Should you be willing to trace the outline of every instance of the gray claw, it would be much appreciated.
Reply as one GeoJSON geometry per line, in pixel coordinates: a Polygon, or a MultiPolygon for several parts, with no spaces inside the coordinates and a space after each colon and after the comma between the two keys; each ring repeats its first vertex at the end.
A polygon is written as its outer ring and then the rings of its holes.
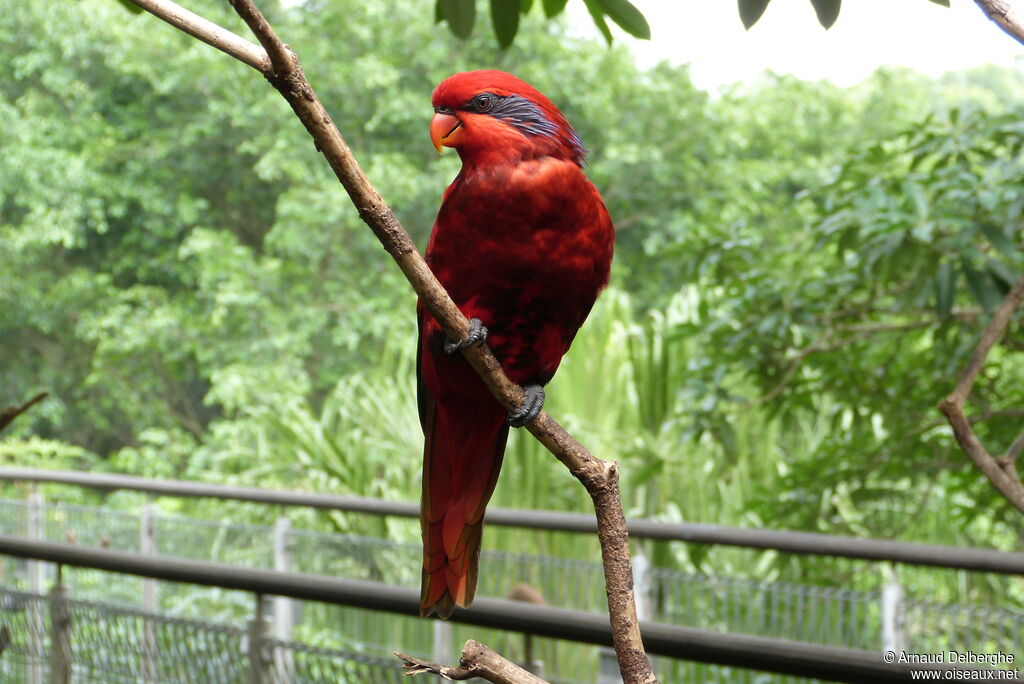
{"type": "Polygon", "coordinates": [[[506,420],[509,426],[518,428],[522,427],[534,419],[542,410],[545,400],[545,393],[543,389],[540,385],[529,385],[524,387],[525,395],[522,405],[514,411],[510,412],[506,420]]]}
{"type": "Polygon", "coordinates": [[[470,329],[466,338],[460,341],[453,341],[446,338],[444,345],[444,350],[446,354],[451,355],[459,351],[482,343],[486,341],[488,333],[487,328],[483,326],[479,318],[469,318],[470,329]]]}

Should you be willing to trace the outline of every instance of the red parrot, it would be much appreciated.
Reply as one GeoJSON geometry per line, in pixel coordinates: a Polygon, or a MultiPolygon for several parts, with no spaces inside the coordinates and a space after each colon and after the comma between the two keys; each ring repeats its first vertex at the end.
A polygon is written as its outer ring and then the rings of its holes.
{"type": "Polygon", "coordinates": [[[463,168],[445,192],[425,255],[430,268],[471,323],[470,335],[462,341],[449,341],[435,320],[418,304],[418,393],[420,420],[425,434],[421,520],[424,551],[420,613],[448,618],[456,605],[467,607],[475,595],[484,511],[497,481],[510,426],[520,427],[538,415],[544,402],[543,387],[551,378],[609,277],[614,238],[614,227],[600,195],[582,171],[586,150],[566,119],[548,98],[513,75],[492,69],[453,74],[438,85],[432,97],[435,114],[430,125],[431,138],[440,153],[443,146],[456,148],[463,168]],[[508,415],[458,350],[486,340],[510,379],[527,389],[523,406],[508,415]]]}

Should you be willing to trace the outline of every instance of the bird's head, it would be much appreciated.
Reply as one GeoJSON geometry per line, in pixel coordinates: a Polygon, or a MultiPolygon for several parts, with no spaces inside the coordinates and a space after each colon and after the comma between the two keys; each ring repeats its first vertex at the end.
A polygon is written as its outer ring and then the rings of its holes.
{"type": "Polygon", "coordinates": [[[433,92],[432,101],[435,113],[430,126],[431,139],[440,153],[443,147],[455,147],[465,163],[479,166],[494,163],[506,163],[548,156],[569,160],[582,166],[586,152],[579,139],[566,119],[550,100],[530,85],[510,74],[495,70],[480,70],[454,74],[441,82],[433,92]]]}

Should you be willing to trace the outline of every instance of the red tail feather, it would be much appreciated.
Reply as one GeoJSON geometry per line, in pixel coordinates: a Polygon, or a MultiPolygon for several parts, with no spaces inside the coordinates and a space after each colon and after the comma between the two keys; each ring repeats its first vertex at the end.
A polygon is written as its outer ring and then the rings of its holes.
{"type": "Polygon", "coordinates": [[[431,405],[425,422],[426,442],[424,451],[422,517],[424,555],[420,612],[424,617],[436,611],[441,618],[448,618],[455,605],[467,607],[475,594],[484,510],[493,492],[500,469],[508,431],[505,421],[505,411],[491,397],[467,398],[465,402],[431,405]]]}

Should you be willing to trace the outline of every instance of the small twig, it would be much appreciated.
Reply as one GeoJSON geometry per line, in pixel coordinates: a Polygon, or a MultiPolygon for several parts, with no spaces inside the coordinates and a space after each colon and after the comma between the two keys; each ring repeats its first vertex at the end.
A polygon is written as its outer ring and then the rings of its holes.
{"type": "Polygon", "coordinates": [[[1024,278],[1021,278],[1008,293],[994,314],[989,324],[984,330],[980,339],[964,372],[961,376],[953,392],[948,399],[962,403],[969,394],[977,376],[983,366],[992,347],[1001,339],[1012,317],[1014,311],[1024,297],[1024,278]]]}
{"type": "Polygon", "coordinates": [[[1024,24],[1014,11],[1009,2],[1005,0],[975,0],[976,3],[992,21],[999,25],[1002,30],[1024,45],[1024,24]]]}
{"type": "Polygon", "coordinates": [[[18,417],[30,408],[44,399],[48,396],[48,391],[39,393],[23,404],[19,405],[10,406],[0,409],[0,431],[5,428],[18,417]]]}
{"type": "Polygon", "coordinates": [[[266,72],[270,67],[270,61],[265,50],[248,40],[174,3],[161,0],[132,0],[135,4],[178,29],[209,45],[262,72],[266,72]]]}
{"type": "Polygon", "coordinates": [[[1024,449],[1024,432],[1014,440],[1014,441],[1003,456],[996,459],[996,462],[1003,470],[1012,481],[1019,482],[1021,481],[1016,465],[1016,459],[1024,449]]]}
{"type": "Polygon", "coordinates": [[[7,646],[9,646],[12,640],[11,634],[9,628],[5,626],[0,626],[0,654],[1,656],[7,646]]]}
{"type": "MultiPolygon", "coordinates": [[[[469,331],[469,323],[431,271],[387,203],[372,186],[303,73],[297,57],[282,42],[251,0],[232,0],[232,5],[267,49],[254,53],[233,39],[238,37],[206,21],[204,25],[193,21],[184,29],[178,17],[185,11],[169,0],[132,0],[160,18],[261,71],[289,103],[336,174],[362,218],[401,269],[425,307],[450,339],[463,339],[469,331]]],[[[608,605],[614,645],[625,684],[651,684],[657,681],[643,647],[636,610],[627,531],[619,493],[617,464],[597,459],[544,411],[525,426],[583,484],[594,503],[605,574],[608,605]]],[[[523,404],[524,390],[510,381],[487,345],[483,343],[461,351],[499,402],[509,411],[523,404]]]]}
{"type": "Polygon", "coordinates": [[[791,360],[781,377],[769,391],[757,399],[757,403],[770,403],[782,393],[788,386],[793,377],[808,357],[814,354],[826,350],[828,342],[832,339],[832,332],[828,331],[821,337],[800,350],[791,360]]]}
{"type": "Polygon", "coordinates": [[[402,660],[406,676],[413,676],[419,674],[434,674],[448,680],[463,681],[477,676],[495,684],[547,684],[546,681],[510,662],[484,645],[474,640],[468,640],[461,653],[459,667],[446,666],[414,657],[395,651],[395,655],[402,660]]]}
{"type": "Polygon", "coordinates": [[[951,394],[940,402],[939,408],[946,416],[962,449],[1002,495],[1020,511],[1024,513],[1024,488],[1015,466],[1014,458],[1007,458],[1012,453],[1017,454],[1024,446],[1018,444],[1022,438],[1017,439],[1007,452],[1007,456],[997,460],[989,453],[974,432],[964,412],[964,404],[971,391],[977,376],[983,367],[992,348],[1002,337],[1016,309],[1024,298],[1024,276],[1012,288],[998,308],[983,333],[964,371],[951,394]]]}
{"type": "Polygon", "coordinates": [[[1018,436],[1008,449],[1003,458],[1010,460],[1016,459],[1024,450],[1024,432],[1018,436]]]}

